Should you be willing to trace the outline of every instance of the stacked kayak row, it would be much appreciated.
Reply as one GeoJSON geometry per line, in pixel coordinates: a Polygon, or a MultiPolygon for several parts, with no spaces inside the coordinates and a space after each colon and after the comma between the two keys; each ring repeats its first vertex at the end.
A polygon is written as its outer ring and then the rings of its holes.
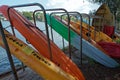
{"type": "MultiPolygon", "coordinates": [[[[48,44],[48,40],[45,34],[35,27],[35,25],[33,24],[20,14],[14,9],[11,8],[9,12],[10,19],[12,23],[12,27],[13,26],[28,40],[41,55],[50,60],[51,60],[51,55],[52,57],[52,62],[56,64],[60,68],[67,73],[73,76],[74,77],[71,77],[71,80],[85,80],[85,79],[79,68],[63,53],[51,40],[50,42],[51,50],[52,54],[50,55],[48,44]]],[[[7,12],[7,11],[9,7],[7,6],[2,6],[1,8],[0,6],[0,11],[9,21],[9,18],[7,12]]],[[[54,80],[59,80],[57,79],[51,79],[54,80]]],[[[63,74],[61,71],[60,74],[63,74]]],[[[56,70],[56,71],[60,71],[58,70],[60,69],[56,70]]],[[[53,76],[55,75],[51,76],[51,77],[55,77],[53,76]]],[[[67,76],[66,74],[65,76],[67,76]]],[[[51,80],[50,78],[49,80],[51,80]]],[[[70,78],[68,79],[69,80],[70,78]]]]}

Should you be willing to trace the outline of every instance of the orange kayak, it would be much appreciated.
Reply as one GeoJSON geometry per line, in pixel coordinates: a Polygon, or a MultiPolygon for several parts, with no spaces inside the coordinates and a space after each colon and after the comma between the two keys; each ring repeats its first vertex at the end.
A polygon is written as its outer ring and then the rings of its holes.
{"type": "MultiPolygon", "coordinates": [[[[50,59],[50,56],[48,46],[47,38],[44,33],[43,33],[35,27],[34,26],[34,25],[21,15],[14,10],[15,9],[10,9],[10,15],[12,24],[26,39],[37,49],[39,53],[43,55],[45,57],[49,59],[50,59]]],[[[50,42],[52,54],[52,61],[62,69],[66,72],[70,74],[76,78],[76,80],[85,80],[85,79],[82,73],[78,67],[62,52],[52,41],[50,42]]],[[[9,6],[3,6],[1,7],[0,8],[0,12],[8,19],[7,11],[8,7],[9,6]]]]}
{"type": "MultiPolygon", "coordinates": [[[[49,60],[45,58],[40,54],[38,54],[38,52],[33,49],[26,44],[22,41],[17,38],[10,33],[8,31],[4,30],[5,36],[6,34],[6,39],[8,43],[11,53],[12,54],[20,60],[26,65],[36,72],[38,74],[41,76],[46,80],[76,80],[75,78],[61,69],[56,65],[49,60]]],[[[0,47],[1,45],[4,49],[5,48],[4,43],[3,44],[1,33],[0,35],[0,47]]]]}

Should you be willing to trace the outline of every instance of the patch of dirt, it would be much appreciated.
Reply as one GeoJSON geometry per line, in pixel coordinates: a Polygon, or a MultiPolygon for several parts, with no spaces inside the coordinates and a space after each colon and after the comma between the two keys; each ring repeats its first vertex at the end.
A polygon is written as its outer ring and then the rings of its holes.
{"type": "MultiPolygon", "coordinates": [[[[120,67],[114,68],[109,68],[102,65],[98,63],[84,55],[82,55],[82,64],[80,60],[81,60],[80,52],[76,49],[73,47],[72,47],[71,51],[73,52],[71,53],[73,62],[75,62],[78,67],[79,67],[83,74],[86,79],[87,80],[120,80],[120,67]]],[[[67,48],[63,51],[69,56],[68,52],[69,54],[69,52],[67,48]]],[[[118,63],[119,62],[120,64],[120,59],[116,59],[118,63]]]]}

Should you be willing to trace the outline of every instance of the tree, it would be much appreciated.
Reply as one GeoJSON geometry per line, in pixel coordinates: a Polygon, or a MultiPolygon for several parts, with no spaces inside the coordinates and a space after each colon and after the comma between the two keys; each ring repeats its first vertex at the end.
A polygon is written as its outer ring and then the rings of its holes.
{"type": "Polygon", "coordinates": [[[99,4],[106,3],[110,9],[113,14],[116,14],[119,9],[120,11],[120,7],[119,3],[120,5],[120,0],[87,0],[93,3],[98,3],[99,4]]]}
{"type": "Polygon", "coordinates": [[[44,21],[44,17],[43,13],[39,12],[37,12],[35,16],[37,20],[42,21],[44,21]]]}
{"type": "Polygon", "coordinates": [[[89,13],[89,15],[94,15],[96,11],[97,10],[90,10],[89,13]]]}
{"type": "Polygon", "coordinates": [[[23,11],[22,13],[28,20],[32,20],[34,18],[32,16],[33,12],[31,12],[23,11]]]}
{"type": "Polygon", "coordinates": [[[114,15],[115,16],[115,20],[120,20],[120,19],[117,19],[120,18],[119,16],[118,18],[118,15],[116,14],[120,13],[120,0],[88,0],[89,2],[96,3],[100,4],[105,3],[107,4],[111,11],[114,15]]]}

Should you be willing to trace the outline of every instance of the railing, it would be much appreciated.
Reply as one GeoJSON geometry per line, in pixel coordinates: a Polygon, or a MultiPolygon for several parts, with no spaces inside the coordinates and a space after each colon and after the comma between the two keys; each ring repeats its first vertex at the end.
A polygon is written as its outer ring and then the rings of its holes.
{"type": "MultiPolygon", "coordinates": [[[[46,9],[45,11],[64,11],[64,13],[66,13],[67,17],[68,17],[68,24],[67,25],[68,26],[68,43],[69,43],[69,56],[71,58],[71,41],[70,41],[70,17],[69,17],[69,14],[68,11],[62,8],[57,8],[57,9],[46,9]]],[[[35,21],[35,13],[42,10],[35,10],[33,14],[34,23],[36,25],[36,21],[35,21]]],[[[51,36],[52,36],[52,41],[54,41],[54,39],[53,39],[52,25],[50,24],[51,27],[51,36]]],[[[51,16],[52,14],[50,15],[50,21],[51,21],[51,16]]],[[[47,20],[45,21],[47,23],[47,20]]],[[[51,23],[51,22],[50,23],[51,23]]],[[[63,44],[64,45],[64,44],[63,44]]]]}
{"type": "MultiPolygon", "coordinates": [[[[7,41],[4,34],[3,27],[0,21],[0,31],[2,32],[0,32],[2,36],[5,46],[6,51],[8,56],[11,67],[14,77],[15,80],[18,80],[18,78],[16,70],[14,65],[13,60],[11,56],[10,52],[7,41]]],[[[11,24],[11,28],[14,36],[15,34],[15,33],[12,23],[10,15],[10,9],[13,8],[25,7],[30,6],[39,6],[42,10],[44,14],[45,20],[47,20],[45,15],[46,15],[45,9],[44,8],[41,4],[35,3],[31,4],[18,5],[9,7],[7,11],[8,13],[8,17],[11,24]]],[[[50,55],[52,54],[50,45],[49,34],[48,30],[47,23],[45,23],[46,30],[48,42],[48,46],[50,55]]],[[[23,21],[23,23],[24,23],[24,22],[23,21]]]]}
{"type": "MultiPolygon", "coordinates": [[[[9,7],[7,11],[8,11],[8,17],[11,24],[11,27],[13,35],[17,36],[16,35],[12,24],[10,13],[10,9],[14,8],[25,7],[34,6],[38,6],[42,9],[40,10],[35,10],[33,13],[33,17],[35,26],[27,24],[26,24],[27,23],[23,21],[23,23],[29,26],[34,27],[38,28],[37,27],[36,25],[35,14],[36,12],[41,11],[43,12],[45,22],[46,34],[48,43],[49,53],[51,61],[52,61],[52,54],[50,42],[49,33],[47,22],[46,13],[46,12],[50,11],[49,12],[53,11],[50,15],[50,20],[54,13],[55,14],[63,14],[67,15],[68,19],[67,17],[68,21],[67,25],[68,27],[68,36],[69,50],[69,55],[70,59],[72,55],[71,54],[71,46],[70,31],[70,22],[71,18],[70,20],[70,15],[77,15],[79,16],[81,20],[80,21],[80,51],[81,65],[82,63],[82,20],[83,22],[82,18],[85,17],[83,16],[88,17],[89,21],[89,25],[88,30],[89,31],[88,34],[89,32],[88,37],[90,41],[90,34],[89,36],[90,32],[90,16],[86,14],[79,14],[81,13],[74,11],[76,12],[69,12],[66,10],[61,8],[57,9],[44,9],[44,8],[41,4],[36,3],[32,4],[28,4],[13,6],[9,7]],[[59,11],[63,11],[64,12],[59,12],[59,11]]],[[[6,48],[7,53],[10,63],[12,70],[12,71],[14,75],[15,80],[18,80],[17,74],[15,68],[10,52],[6,39],[4,33],[3,28],[1,22],[0,23],[0,31],[2,32],[0,32],[3,38],[4,43],[6,48]]],[[[52,24],[50,25],[51,27],[51,32],[52,40],[54,43],[54,39],[52,29],[52,24]]],[[[64,38],[63,40],[63,47],[64,45],[64,38]]],[[[22,19],[21,20],[22,22],[22,19]]]]}
{"type": "MultiPolygon", "coordinates": [[[[73,12],[68,12],[70,16],[71,15],[76,15],[80,17],[80,57],[81,61],[80,59],[82,65],[82,17],[80,13],[75,11],[73,12]]],[[[62,16],[66,15],[65,12],[54,12],[49,15],[52,16],[54,14],[60,14],[60,13],[64,15],[61,15],[61,23],[62,21],[62,16]]],[[[69,27],[70,27],[70,24],[66,25],[69,27]]],[[[63,40],[63,44],[64,46],[64,42],[63,40]]],[[[71,17],[70,20],[71,22],[71,17]]],[[[70,23],[69,21],[68,23],[70,23]]],[[[69,36],[70,38],[70,35],[69,36]]]]}
{"type": "Polygon", "coordinates": [[[89,42],[91,38],[90,33],[91,33],[90,28],[90,16],[87,14],[83,13],[82,16],[83,17],[87,17],[88,19],[88,36],[87,34],[88,38],[88,40],[89,42]]]}
{"type": "MultiPolygon", "coordinates": [[[[48,41],[47,39],[48,43],[48,45],[49,53],[52,61],[52,56],[51,58],[52,53],[50,43],[49,34],[48,27],[46,22],[47,22],[46,16],[46,12],[44,8],[41,4],[37,3],[32,3],[34,4],[26,4],[20,5],[12,6],[8,8],[8,15],[10,23],[12,24],[10,16],[10,9],[13,8],[26,7],[33,6],[37,6],[41,8],[43,12],[45,21],[46,21],[45,24],[46,31],[47,37],[48,41]]],[[[15,33],[12,26],[13,33],[15,36],[15,33]]],[[[23,23],[24,23],[24,22],[23,21],[23,23]]]]}
{"type": "MultiPolygon", "coordinates": [[[[9,7],[7,11],[8,15],[8,18],[11,24],[11,26],[10,26],[12,30],[13,35],[16,36],[16,33],[15,33],[11,19],[10,13],[10,9],[15,8],[23,7],[34,6],[39,6],[43,12],[45,21],[45,25],[47,37],[48,41],[47,39],[48,43],[48,45],[50,57],[51,61],[52,59],[52,53],[50,44],[49,33],[47,23],[46,15],[46,11],[50,11],[59,10],[59,9],[49,9],[45,10],[43,6],[41,4],[35,3],[34,4],[30,4],[18,5],[9,7]]],[[[0,24],[1,28],[0,26],[1,31],[0,29],[1,32],[0,32],[3,38],[3,39],[6,49],[10,63],[11,67],[14,77],[15,80],[18,80],[18,78],[16,70],[14,65],[13,60],[11,56],[7,41],[6,40],[2,26],[2,24],[0,24]]],[[[34,26],[27,24],[23,21],[22,20],[22,19],[20,20],[26,25],[34,27],[34,26]]],[[[66,12],[68,12],[64,9],[61,9],[62,10],[66,12]]],[[[69,18],[69,13],[68,16],[69,18]]],[[[70,31],[69,34],[70,36],[70,31]]],[[[68,21],[69,21],[69,20],[68,19],[68,21]]],[[[69,29],[70,29],[70,28],[69,27],[69,29]]],[[[70,38],[69,39],[70,41],[70,38]]],[[[70,43],[69,44],[70,46],[70,43]]],[[[70,50],[70,49],[69,48],[69,50],[70,50]]]]}
{"type": "Polygon", "coordinates": [[[3,27],[0,20],[0,31],[2,36],[3,42],[4,43],[7,54],[11,67],[12,71],[14,75],[14,79],[17,80],[18,80],[17,72],[16,71],[13,61],[10,51],[7,41],[5,37],[5,35],[3,29],[3,27]]]}
{"type": "MultiPolygon", "coordinates": [[[[95,27],[94,32],[94,41],[96,38],[96,31],[100,32],[101,31],[100,29],[101,25],[102,27],[103,28],[103,23],[100,22],[99,23],[98,27],[99,25],[99,29],[97,31],[96,26],[94,26],[95,25],[97,24],[94,24],[93,23],[94,29],[95,27]]],[[[99,20],[99,21],[103,20],[104,23],[104,20],[103,17],[97,16],[89,16],[93,19],[95,19],[94,21],[95,23],[96,19],[99,20]]],[[[104,30],[102,28],[102,31],[104,30]]]]}

